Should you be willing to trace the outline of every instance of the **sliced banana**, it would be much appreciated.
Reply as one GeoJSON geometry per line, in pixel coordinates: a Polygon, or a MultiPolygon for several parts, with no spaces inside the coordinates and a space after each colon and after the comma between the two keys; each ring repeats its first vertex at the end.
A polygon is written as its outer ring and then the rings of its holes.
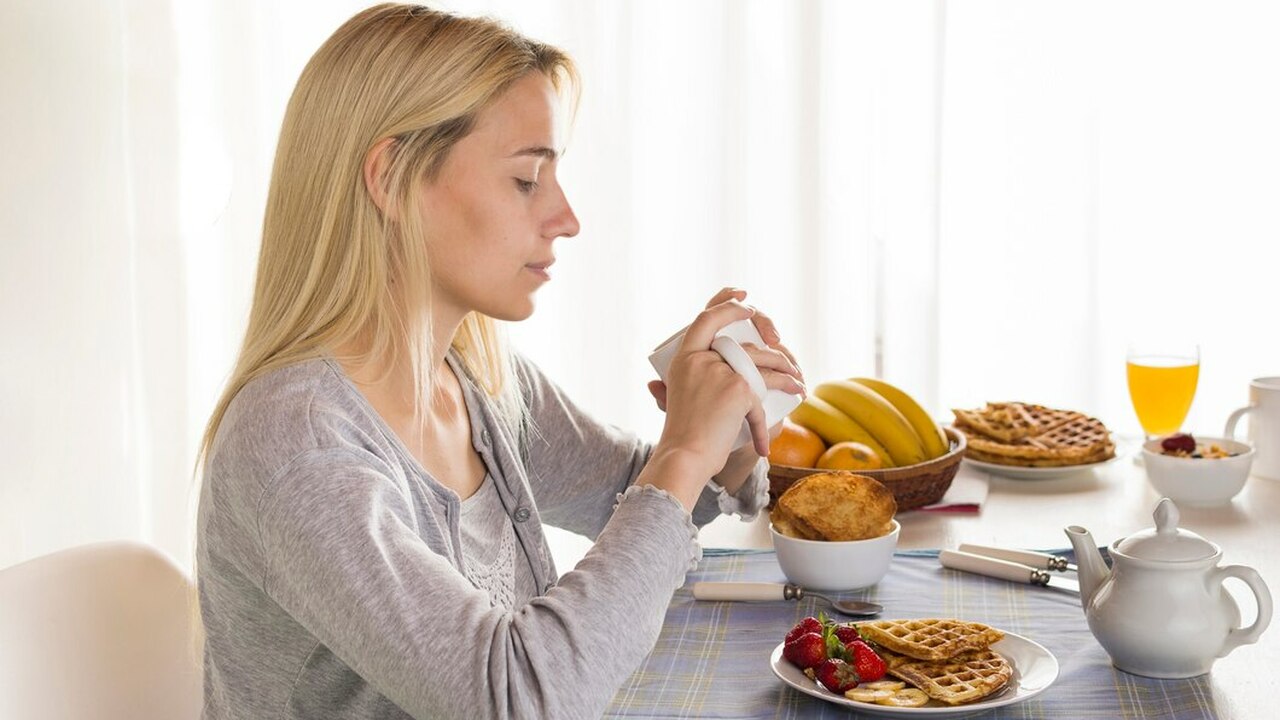
{"type": "Polygon", "coordinates": [[[875,689],[862,686],[858,686],[845,692],[845,697],[851,700],[870,703],[876,703],[893,697],[894,691],[886,689],[875,689]]]}
{"type": "Polygon", "coordinates": [[[906,684],[902,681],[886,680],[878,680],[880,681],[869,682],[860,684],[858,687],[879,690],[887,690],[895,692],[904,688],[906,684]]]}
{"type": "Polygon", "coordinates": [[[919,707],[925,705],[928,701],[928,697],[923,691],[913,688],[905,688],[899,690],[890,697],[875,701],[878,704],[897,707],[919,707]]]}

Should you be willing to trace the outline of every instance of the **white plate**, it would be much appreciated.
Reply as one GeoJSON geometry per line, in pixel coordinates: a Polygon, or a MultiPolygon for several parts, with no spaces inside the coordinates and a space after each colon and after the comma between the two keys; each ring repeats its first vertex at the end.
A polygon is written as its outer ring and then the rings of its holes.
{"type": "Polygon", "coordinates": [[[1055,681],[1059,673],[1058,661],[1046,648],[1024,637],[1006,632],[1003,639],[990,646],[1008,660],[1013,669],[1013,675],[1008,684],[1000,691],[979,701],[953,706],[931,699],[926,705],[914,708],[885,706],[851,700],[828,690],[815,680],[811,680],[798,668],[782,657],[783,644],[779,644],[772,653],[770,661],[774,674],[786,684],[803,693],[855,709],[861,713],[887,717],[919,716],[956,718],[985,712],[995,708],[1023,702],[1041,693],[1055,681]]]}
{"type": "Polygon", "coordinates": [[[1043,467],[1029,467],[1005,465],[985,462],[965,457],[962,461],[975,469],[1013,479],[1028,480],[1042,480],[1066,477],[1108,465],[1122,456],[1118,453],[1111,458],[1099,462],[1067,466],[1043,467]]]}

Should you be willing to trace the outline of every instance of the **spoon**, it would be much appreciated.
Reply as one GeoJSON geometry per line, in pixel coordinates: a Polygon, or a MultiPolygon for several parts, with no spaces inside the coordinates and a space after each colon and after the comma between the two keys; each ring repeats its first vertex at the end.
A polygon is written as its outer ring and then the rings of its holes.
{"type": "Polygon", "coordinates": [[[691,592],[696,599],[716,601],[762,601],[797,600],[811,596],[827,601],[836,610],[844,615],[854,617],[868,617],[880,614],[884,608],[880,605],[872,602],[853,600],[835,600],[822,594],[806,590],[794,584],[789,584],[762,582],[695,582],[691,592]]]}

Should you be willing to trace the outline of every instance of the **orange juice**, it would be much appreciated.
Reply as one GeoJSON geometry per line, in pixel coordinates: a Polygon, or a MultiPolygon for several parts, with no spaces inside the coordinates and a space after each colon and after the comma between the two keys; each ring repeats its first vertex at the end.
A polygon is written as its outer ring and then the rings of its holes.
{"type": "Polygon", "coordinates": [[[1133,406],[1144,431],[1149,435],[1157,436],[1177,432],[1185,419],[1190,407],[1197,387],[1199,366],[1197,361],[1190,358],[1152,356],[1130,358],[1127,364],[1128,385],[1133,406]]]}

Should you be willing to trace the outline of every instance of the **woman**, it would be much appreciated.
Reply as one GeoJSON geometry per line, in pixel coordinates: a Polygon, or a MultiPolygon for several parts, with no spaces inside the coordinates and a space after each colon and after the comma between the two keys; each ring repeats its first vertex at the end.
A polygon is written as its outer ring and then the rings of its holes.
{"type": "Polygon", "coordinates": [[[579,225],[556,178],[558,92],[576,87],[574,66],[565,54],[486,20],[456,17],[416,7],[381,5],[356,15],[322,46],[306,66],[287,108],[273,172],[250,322],[238,362],[204,437],[197,557],[201,610],[206,632],[206,718],[595,717],[652,648],[672,593],[699,556],[695,529],[724,511],[752,517],[764,503],[768,436],[759,402],[710,347],[715,332],[731,321],[751,317],[772,347],[749,349],[770,387],[802,393],[800,375],[767,318],[742,303],[746,293],[726,288],[692,324],[668,380],[650,388],[668,416],[655,446],[588,418],[533,365],[503,347],[495,322],[528,318],[536,290],[548,280],[555,239],[576,235],[579,225]],[[574,570],[557,577],[540,525],[543,521],[593,537],[597,543],[574,570]],[[753,428],[753,443],[730,452],[744,416],[753,428]]]}

